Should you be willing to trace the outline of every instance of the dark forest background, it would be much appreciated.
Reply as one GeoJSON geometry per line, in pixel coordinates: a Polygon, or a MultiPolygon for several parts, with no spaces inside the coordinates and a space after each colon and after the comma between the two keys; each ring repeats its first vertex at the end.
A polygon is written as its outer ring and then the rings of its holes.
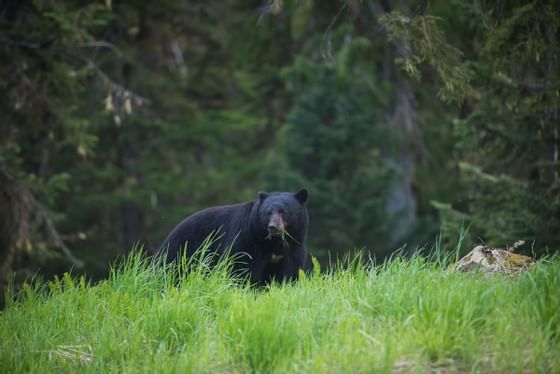
{"type": "Polygon", "coordinates": [[[110,262],[137,246],[153,250],[182,217],[208,206],[252,200],[259,190],[294,190],[306,185],[311,191],[308,250],[322,262],[345,251],[359,249],[381,259],[405,244],[410,249],[430,244],[438,234],[452,248],[462,228],[468,228],[464,249],[475,243],[504,246],[522,238],[530,244],[524,249],[538,256],[560,248],[559,133],[560,72],[559,51],[560,6],[554,1],[484,1],[280,0],[46,1],[1,1],[0,21],[0,281],[5,285],[13,269],[17,280],[37,273],[49,276],[70,269],[98,278],[106,275],[110,262]]]}

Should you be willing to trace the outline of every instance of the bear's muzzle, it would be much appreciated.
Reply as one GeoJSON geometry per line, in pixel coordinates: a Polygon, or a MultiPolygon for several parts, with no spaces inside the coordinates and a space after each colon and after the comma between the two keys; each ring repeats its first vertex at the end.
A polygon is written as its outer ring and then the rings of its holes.
{"type": "Polygon", "coordinates": [[[282,215],[279,213],[273,213],[271,216],[270,220],[267,227],[269,235],[272,236],[278,236],[282,234],[285,230],[285,224],[283,220],[282,215]]]}

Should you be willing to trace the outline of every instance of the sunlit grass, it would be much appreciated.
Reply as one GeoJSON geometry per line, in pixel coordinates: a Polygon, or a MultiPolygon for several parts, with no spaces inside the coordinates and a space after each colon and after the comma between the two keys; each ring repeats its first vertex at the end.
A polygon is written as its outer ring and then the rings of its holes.
{"type": "Polygon", "coordinates": [[[275,284],[265,289],[255,289],[230,279],[226,265],[212,272],[205,261],[194,266],[183,262],[181,266],[191,268],[188,274],[175,267],[164,272],[160,265],[133,256],[112,272],[109,279],[95,285],[67,276],[49,283],[46,287],[38,285],[25,286],[19,297],[0,314],[0,372],[263,372],[428,372],[440,369],[453,372],[560,372],[560,262],[558,258],[541,262],[517,279],[448,272],[449,262],[440,255],[430,261],[423,257],[397,258],[378,266],[363,265],[357,261],[346,267],[308,275],[295,284],[275,284]]]}

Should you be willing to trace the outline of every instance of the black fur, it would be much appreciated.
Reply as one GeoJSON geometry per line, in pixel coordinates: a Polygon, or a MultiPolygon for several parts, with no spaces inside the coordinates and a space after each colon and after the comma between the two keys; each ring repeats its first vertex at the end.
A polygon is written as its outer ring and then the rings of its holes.
{"type": "Polygon", "coordinates": [[[210,248],[211,252],[221,255],[231,246],[231,253],[236,260],[234,268],[235,272],[244,272],[249,274],[251,283],[260,284],[273,280],[296,280],[299,270],[304,268],[307,255],[304,245],[308,224],[308,212],[305,205],[308,199],[308,189],[303,189],[295,193],[283,192],[259,193],[256,200],[240,204],[212,207],[196,213],[186,218],[173,229],[161,245],[158,254],[167,253],[167,263],[177,260],[183,252],[186,244],[187,256],[192,256],[211,233],[216,232],[222,235],[210,248]],[[275,215],[275,223],[280,216],[286,232],[285,236],[269,234],[271,215],[275,215]]]}

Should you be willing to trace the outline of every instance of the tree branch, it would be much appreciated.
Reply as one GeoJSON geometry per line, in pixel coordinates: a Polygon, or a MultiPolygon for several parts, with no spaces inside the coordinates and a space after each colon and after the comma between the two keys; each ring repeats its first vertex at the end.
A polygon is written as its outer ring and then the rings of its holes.
{"type": "Polygon", "coordinates": [[[31,214],[35,213],[39,219],[39,223],[45,225],[47,241],[51,242],[54,247],[60,250],[73,265],[79,268],[83,267],[84,263],[73,255],[69,248],[65,244],[45,209],[34,197],[32,193],[24,187],[16,180],[2,163],[0,163],[0,186],[2,191],[11,201],[11,207],[8,208],[16,211],[12,214],[8,214],[8,219],[14,221],[6,223],[12,228],[12,236],[6,245],[10,246],[6,250],[14,251],[14,248],[21,248],[25,243],[29,243],[30,231],[29,223],[31,214]]]}

